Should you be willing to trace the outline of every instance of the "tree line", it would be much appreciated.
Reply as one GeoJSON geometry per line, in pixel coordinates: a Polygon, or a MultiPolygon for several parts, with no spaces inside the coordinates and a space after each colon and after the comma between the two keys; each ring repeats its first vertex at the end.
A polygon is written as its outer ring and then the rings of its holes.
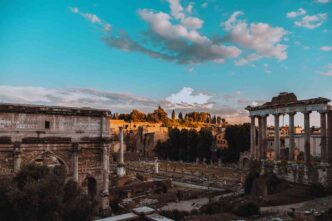
{"type": "Polygon", "coordinates": [[[211,130],[204,128],[198,132],[193,129],[189,130],[185,129],[179,130],[178,128],[174,128],[169,130],[169,139],[164,142],[158,141],[155,151],[159,158],[163,159],[179,161],[194,162],[198,158],[201,160],[206,159],[208,162],[211,158],[211,155],[213,138],[211,130]]]}
{"type": "Polygon", "coordinates": [[[201,123],[221,124],[226,122],[225,119],[218,116],[213,116],[209,113],[205,112],[191,112],[183,114],[182,112],[179,112],[177,116],[174,109],[171,114],[171,118],[169,118],[167,112],[160,106],[151,113],[146,114],[136,109],[132,110],[129,114],[120,114],[116,113],[112,114],[112,119],[117,119],[124,120],[128,122],[132,121],[137,122],[142,122],[161,123],[165,126],[179,126],[179,125],[183,126],[194,127],[201,123]]]}
{"type": "Polygon", "coordinates": [[[215,139],[212,133],[212,130],[208,128],[203,128],[198,132],[193,129],[189,130],[185,129],[180,130],[175,128],[169,130],[169,139],[164,142],[158,142],[155,150],[158,157],[162,159],[178,161],[195,162],[197,157],[202,162],[205,158],[206,162],[216,161],[220,158],[223,163],[233,163],[238,162],[241,152],[248,151],[250,147],[250,124],[243,124],[241,125],[230,125],[226,127],[225,134],[225,138],[228,143],[228,148],[223,150],[219,149],[215,147],[215,139]]]}

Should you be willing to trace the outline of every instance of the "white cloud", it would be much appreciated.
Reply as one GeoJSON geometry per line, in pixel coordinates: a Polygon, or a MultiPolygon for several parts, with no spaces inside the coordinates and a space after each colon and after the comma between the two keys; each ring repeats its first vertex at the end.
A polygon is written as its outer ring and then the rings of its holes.
{"type": "Polygon", "coordinates": [[[332,63],[329,63],[326,68],[326,71],[320,73],[321,75],[328,76],[332,76],[332,63]]]}
{"type": "Polygon", "coordinates": [[[161,36],[169,39],[173,39],[182,38],[192,41],[196,43],[206,43],[209,41],[207,37],[203,36],[198,32],[195,30],[189,30],[184,26],[180,24],[174,25],[170,22],[171,18],[168,14],[161,12],[156,13],[153,11],[148,9],[144,9],[142,10],[138,10],[138,12],[141,18],[146,21],[150,24],[154,32],[161,36]]]}
{"type": "Polygon", "coordinates": [[[183,9],[183,8],[181,4],[180,5],[180,0],[168,0],[169,4],[170,4],[171,14],[174,18],[179,19],[183,19],[185,15],[184,16],[183,9]]]}
{"type": "Polygon", "coordinates": [[[315,0],[315,2],[325,4],[330,2],[330,0],[315,0]]]}
{"type": "Polygon", "coordinates": [[[304,8],[300,8],[296,11],[294,11],[288,12],[286,16],[289,18],[293,18],[304,15],[306,14],[306,10],[302,9],[304,8]]]}
{"type": "Polygon", "coordinates": [[[190,3],[189,4],[186,8],[186,10],[190,15],[192,13],[193,7],[193,3],[192,2],[190,3]]]}
{"type": "Polygon", "coordinates": [[[242,58],[236,61],[235,62],[236,65],[238,66],[242,66],[250,63],[251,62],[258,60],[262,58],[263,57],[258,55],[254,53],[252,54],[250,54],[245,57],[242,58]]]}
{"type": "Polygon", "coordinates": [[[172,94],[164,99],[171,104],[175,108],[202,108],[206,108],[210,109],[213,107],[213,103],[208,100],[210,100],[212,96],[204,93],[194,93],[194,89],[189,87],[183,87],[179,92],[172,94]]]}
{"type": "Polygon", "coordinates": [[[320,50],[322,51],[329,52],[327,51],[332,51],[332,46],[324,46],[320,47],[320,50]]]}
{"type": "Polygon", "coordinates": [[[203,2],[205,3],[202,3],[201,7],[203,8],[207,8],[208,6],[208,2],[203,2]]]}
{"type": "Polygon", "coordinates": [[[70,9],[72,13],[78,13],[79,11],[80,10],[76,7],[69,7],[69,9],[70,9]]]}
{"type": "Polygon", "coordinates": [[[200,29],[202,26],[204,22],[200,19],[195,17],[187,17],[182,20],[182,24],[189,29],[200,29]]]}
{"type": "MultiPolygon", "coordinates": [[[[241,50],[234,46],[228,46],[213,42],[206,36],[199,32],[203,25],[204,21],[196,17],[189,15],[186,12],[178,0],[169,0],[170,8],[170,14],[159,12],[149,9],[142,9],[138,10],[139,16],[150,25],[153,34],[157,35],[162,40],[157,43],[162,44],[161,47],[169,52],[166,57],[170,60],[177,60],[178,63],[199,63],[205,61],[212,61],[218,63],[223,63],[225,58],[230,58],[237,57],[241,52],[241,50]],[[170,59],[169,54],[175,54],[175,57],[171,58],[170,59]]],[[[192,9],[189,9],[190,13],[192,9]]]]}
{"type": "Polygon", "coordinates": [[[0,85],[0,102],[16,103],[33,104],[54,105],[74,107],[87,107],[104,108],[119,111],[129,111],[133,108],[139,108],[143,110],[151,110],[158,106],[159,103],[145,97],[136,96],[124,93],[117,93],[92,89],[81,88],[55,89],[40,87],[14,86],[0,85]]]}
{"type": "Polygon", "coordinates": [[[86,13],[80,12],[80,10],[76,7],[69,7],[69,9],[72,13],[81,15],[83,17],[87,20],[93,24],[95,24],[101,27],[105,31],[110,31],[111,29],[111,25],[108,23],[99,18],[97,15],[90,13],[86,13]]]}
{"type": "Polygon", "coordinates": [[[310,29],[314,29],[320,26],[324,23],[327,18],[327,13],[321,13],[313,15],[305,15],[308,13],[302,8],[300,8],[296,11],[294,11],[287,13],[287,17],[293,19],[299,17],[300,17],[300,19],[295,21],[294,24],[299,27],[302,27],[310,29]]]}
{"type": "Polygon", "coordinates": [[[82,16],[88,20],[92,23],[101,23],[101,20],[97,15],[89,13],[82,13],[82,16]]]}
{"type": "Polygon", "coordinates": [[[294,22],[295,25],[299,27],[303,27],[309,29],[314,29],[321,26],[325,21],[327,18],[327,13],[318,13],[320,14],[312,15],[313,16],[308,15],[301,18],[301,20],[297,21],[294,22]]]}
{"type": "Polygon", "coordinates": [[[230,17],[227,21],[221,24],[230,34],[231,41],[240,45],[245,48],[254,50],[256,52],[243,59],[241,63],[245,63],[247,59],[256,60],[265,57],[273,57],[279,60],[283,60],[287,58],[287,51],[286,53],[287,46],[281,43],[284,37],[288,32],[284,29],[280,27],[272,27],[268,24],[264,23],[252,23],[248,24],[245,20],[239,20],[238,17],[244,14],[240,11],[235,11],[230,17]]]}

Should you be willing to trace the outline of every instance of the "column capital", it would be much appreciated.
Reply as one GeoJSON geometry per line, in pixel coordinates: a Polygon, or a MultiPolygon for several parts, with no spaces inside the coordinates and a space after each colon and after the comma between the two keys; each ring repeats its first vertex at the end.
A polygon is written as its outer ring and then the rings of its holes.
{"type": "Polygon", "coordinates": [[[279,117],[279,116],[284,114],[280,113],[273,113],[275,114],[271,114],[275,117],[279,117]]]}
{"type": "Polygon", "coordinates": [[[293,116],[297,113],[295,112],[287,112],[286,114],[290,116],[293,116]]]}
{"type": "Polygon", "coordinates": [[[258,118],[262,119],[263,118],[267,118],[268,116],[268,114],[264,114],[260,115],[257,115],[258,118]]]}
{"type": "Polygon", "coordinates": [[[80,149],[79,144],[80,143],[74,142],[76,143],[72,143],[72,153],[78,153],[80,149]]]}
{"type": "Polygon", "coordinates": [[[107,151],[109,148],[109,144],[107,143],[101,143],[101,149],[104,150],[106,149],[107,151]]]}
{"type": "Polygon", "coordinates": [[[309,114],[313,111],[304,111],[301,113],[305,114],[309,114]]]}
{"type": "Polygon", "coordinates": [[[21,143],[19,142],[14,142],[13,145],[14,149],[13,147],[13,152],[14,156],[20,155],[21,153],[21,143]]]}
{"type": "Polygon", "coordinates": [[[320,110],[316,112],[319,112],[317,113],[323,114],[327,114],[328,111],[326,110],[320,110]]]}

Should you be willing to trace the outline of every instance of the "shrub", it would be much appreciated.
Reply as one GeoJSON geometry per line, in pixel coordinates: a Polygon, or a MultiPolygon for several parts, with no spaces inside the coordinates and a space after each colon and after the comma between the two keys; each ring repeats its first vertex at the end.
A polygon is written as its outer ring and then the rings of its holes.
{"type": "Polygon", "coordinates": [[[256,203],[252,202],[247,202],[242,204],[241,204],[233,210],[234,214],[235,214],[242,217],[247,217],[255,215],[258,215],[260,212],[259,207],[256,203]]]}
{"type": "Polygon", "coordinates": [[[12,221],[32,221],[39,220],[56,221],[60,220],[67,221],[86,221],[91,220],[95,213],[96,205],[96,201],[84,195],[82,191],[75,182],[71,181],[65,184],[65,180],[66,176],[64,168],[56,167],[51,169],[44,166],[29,165],[22,168],[20,172],[11,180],[8,182],[2,182],[0,186],[0,220],[12,221]]]}

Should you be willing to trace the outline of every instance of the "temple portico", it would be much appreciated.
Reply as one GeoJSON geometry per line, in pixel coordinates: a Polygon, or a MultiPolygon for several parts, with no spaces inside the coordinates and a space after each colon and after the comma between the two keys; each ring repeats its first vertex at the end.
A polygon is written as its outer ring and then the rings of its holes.
{"type": "Polygon", "coordinates": [[[298,113],[302,113],[303,117],[304,133],[303,131],[304,143],[304,170],[308,170],[308,166],[312,164],[310,149],[310,116],[312,112],[318,112],[320,115],[320,126],[321,124],[320,135],[321,139],[320,146],[321,160],[320,158],[321,165],[332,165],[332,107],[327,104],[331,101],[326,98],[318,98],[303,100],[298,100],[294,93],[283,92],[278,95],[279,96],[273,97],[271,101],[259,106],[249,106],[245,109],[249,111],[249,116],[251,120],[251,131],[250,135],[251,141],[250,153],[252,159],[265,161],[267,158],[267,116],[274,116],[274,134],[273,161],[278,162],[286,159],[281,159],[280,148],[280,116],[288,115],[289,119],[289,125],[288,132],[289,140],[288,163],[293,164],[298,163],[295,157],[294,122],[294,116],[298,113]],[[258,126],[256,126],[256,121],[258,122],[258,126]]]}

